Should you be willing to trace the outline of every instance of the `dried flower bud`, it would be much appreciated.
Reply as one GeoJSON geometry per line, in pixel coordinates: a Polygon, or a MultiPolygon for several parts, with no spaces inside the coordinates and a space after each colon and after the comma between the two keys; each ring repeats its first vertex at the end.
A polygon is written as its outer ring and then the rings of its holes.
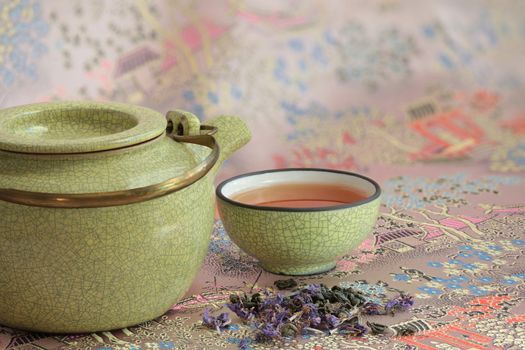
{"type": "Polygon", "coordinates": [[[274,282],[274,285],[280,290],[291,289],[297,287],[298,284],[297,283],[294,279],[290,278],[291,279],[283,280],[278,280],[274,282]]]}
{"type": "Polygon", "coordinates": [[[299,333],[299,331],[297,327],[291,323],[286,323],[288,324],[284,324],[280,329],[280,332],[282,336],[288,338],[292,338],[296,337],[299,333]]]}
{"type": "Polygon", "coordinates": [[[351,337],[360,337],[366,334],[367,333],[367,329],[363,326],[359,324],[356,322],[345,322],[338,327],[338,333],[350,336],[351,337]]]}
{"type": "Polygon", "coordinates": [[[366,302],[365,304],[361,306],[361,310],[364,314],[369,315],[380,315],[384,314],[384,312],[379,304],[372,302],[366,302]]]}
{"type": "Polygon", "coordinates": [[[409,326],[406,326],[396,330],[396,335],[399,336],[411,336],[415,334],[416,332],[416,331],[413,327],[409,326]]]}
{"type": "MultiPolygon", "coordinates": [[[[241,295],[232,294],[226,306],[239,317],[258,329],[255,340],[259,342],[264,342],[282,338],[293,338],[301,334],[315,333],[322,334],[332,334],[336,333],[353,337],[363,336],[367,332],[367,328],[359,322],[358,313],[363,313],[367,315],[383,315],[409,309],[414,302],[412,297],[402,293],[398,296],[386,302],[384,306],[369,300],[365,294],[354,289],[337,286],[330,288],[323,284],[311,284],[286,296],[268,289],[249,295],[245,294],[241,295]]],[[[230,322],[227,312],[215,317],[210,315],[209,310],[205,310],[203,316],[203,324],[210,328],[220,331],[227,328],[230,322]]],[[[383,334],[389,330],[387,326],[371,322],[366,322],[372,334],[383,334]]],[[[274,282],[278,288],[294,288],[298,284],[292,279],[274,282]]],[[[416,330],[408,326],[397,330],[397,335],[404,336],[413,334],[416,330]]],[[[249,349],[249,339],[239,344],[240,349],[249,349]]]]}
{"type": "Polygon", "coordinates": [[[222,313],[218,316],[216,317],[210,315],[209,313],[209,309],[205,309],[203,313],[203,319],[202,324],[208,327],[209,328],[216,329],[218,333],[222,330],[226,329],[231,322],[228,313],[222,313]]]}
{"type": "Polygon", "coordinates": [[[395,314],[396,311],[405,311],[412,307],[414,303],[413,297],[408,295],[401,294],[400,296],[391,300],[385,305],[385,309],[387,313],[395,314]]]}
{"type": "Polygon", "coordinates": [[[251,339],[247,338],[243,338],[239,343],[238,348],[241,350],[246,350],[250,349],[251,339]]]}
{"type": "Polygon", "coordinates": [[[261,333],[265,336],[269,338],[276,338],[280,336],[280,334],[278,330],[271,324],[267,324],[261,329],[261,333]]]}
{"type": "Polygon", "coordinates": [[[230,303],[235,304],[240,302],[240,299],[238,295],[236,294],[231,294],[229,297],[230,303]]]}
{"type": "Polygon", "coordinates": [[[388,328],[387,326],[378,323],[368,322],[367,321],[367,325],[370,329],[372,334],[376,335],[377,334],[384,334],[388,328]]]}

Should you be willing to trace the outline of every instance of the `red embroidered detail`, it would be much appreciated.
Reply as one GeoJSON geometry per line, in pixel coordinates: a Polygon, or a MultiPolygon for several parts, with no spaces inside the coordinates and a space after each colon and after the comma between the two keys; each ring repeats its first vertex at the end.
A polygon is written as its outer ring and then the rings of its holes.
{"type": "Polygon", "coordinates": [[[413,121],[410,125],[410,127],[427,139],[429,142],[421,151],[411,155],[416,159],[424,159],[440,157],[444,157],[451,158],[463,156],[483,141],[484,132],[472,119],[458,110],[454,110],[446,113],[440,113],[424,118],[413,121]]]}

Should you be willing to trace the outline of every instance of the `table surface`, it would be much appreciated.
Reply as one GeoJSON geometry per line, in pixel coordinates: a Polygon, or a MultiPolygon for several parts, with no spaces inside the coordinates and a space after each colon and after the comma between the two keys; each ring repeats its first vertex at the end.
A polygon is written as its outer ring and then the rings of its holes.
{"type": "MultiPolygon", "coordinates": [[[[413,188],[427,188],[436,196],[448,195],[442,204],[435,200],[429,205],[415,205],[403,210],[390,206],[385,207],[374,231],[357,250],[340,260],[335,270],[315,276],[297,278],[298,282],[348,286],[369,294],[372,300],[380,300],[401,290],[414,294],[416,302],[412,311],[383,318],[379,320],[393,329],[408,323],[420,330],[414,336],[394,337],[369,336],[351,339],[338,336],[314,336],[294,342],[276,344],[275,348],[292,349],[409,349],[408,345],[420,349],[525,349],[525,256],[525,205],[513,204],[500,205],[495,203],[499,197],[521,199],[525,186],[513,184],[517,178],[509,177],[496,179],[492,178],[474,182],[462,176],[441,176],[437,182],[423,177],[400,177],[386,183],[385,203],[415,200],[413,188]],[[446,202],[451,198],[454,202],[466,197],[468,204],[459,208],[446,202]],[[448,189],[459,183],[461,190],[454,194],[448,189]],[[465,195],[461,191],[465,188],[472,193],[465,195]]],[[[187,296],[162,317],[140,325],[117,331],[93,334],[58,336],[30,333],[0,327],[0,349],[84,349],[88,348],[129,349],[202,349],[237,348],[238,341],[250,335],[250,329],[233,317],[240,325],[218,334],[200,325],[203,308],[219,309],[230,293],[271,286],[278,276],[263,271],[258,280],[261,270],[256,261],[242,252],[230,241],[221,224],[217,221],[205,263],[187,296]]],[[[250,347],[254,349],[273,347],[254,344],[250,347]]]]}
{"type": "MultiPolygon", "coordinates": [[[[373,231],[360,247],[340,260],[335,270],[316,276],[299,278],[300,282],[351,286],[380,300],[401,290],[410,292],[416,300],[413,310],[380,320],[394,329],[408,322],[420,331],[412,337],[368,337],[356,340],[342,337],[315,337],[278,345],[283,348],[324,349],[525,349],[525,71],[522,58],[525,51],[524,2],[516,1],[363,1],[176,1],[132,2],[103,0],[90,2],[70,1],[11,0],[0,7],[0,108],[38,101],[74,99],[111,100],[144,105],[162,111],[180,107],[205,118],[224,113],[241,114],[253,132],[253,141],[223,166],[219,180],[247,171],[278,167],[318,167],[342,169],[362,173],[378,180],[384,191],[381,215],[373,231]]],[[[93,334],[58,336],[22,332],[0,326],[0,349],[236,349],[237,343],[249,333],[245,326],[235,327],[219,335],[199,325],[204,307],[219,308],[229,293],[271,286],[280,277],[262,271],[256,261],[239,250],[229,239],[218,220],[204,265],[184,299],[159,319],[122,330],[93,334]]],[[[253,344],[252,348],[269,348],[253,344]]]]}

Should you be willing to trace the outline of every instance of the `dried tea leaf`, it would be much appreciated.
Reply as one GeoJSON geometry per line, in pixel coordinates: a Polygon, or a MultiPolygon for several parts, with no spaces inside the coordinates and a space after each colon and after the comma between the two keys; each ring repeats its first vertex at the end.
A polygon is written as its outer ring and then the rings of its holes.
{"type": "Polygon", "coordinates": [[[371,322],[367,322],[367,325],[370,329],[372,334],[376,335],[379,334],[384,334],[389,328],[385,325],[377,323],[371,322]]]}
{"type": "Polygon", "coordinates": [[[275,286],[280,290],[284,290],[291,289],[297,287],[298,283],[292,278],[285,280],[276,280],[274,283],[275,286]]]}

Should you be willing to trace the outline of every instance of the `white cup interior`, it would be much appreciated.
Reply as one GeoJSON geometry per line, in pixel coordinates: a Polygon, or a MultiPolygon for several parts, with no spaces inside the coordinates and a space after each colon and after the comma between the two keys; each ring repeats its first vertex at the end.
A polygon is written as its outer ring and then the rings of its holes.
{"type": "Polygon", "coordinates": [[[307,170],[296,169],[292,170],[273,171],[251,174],[231,180],[227,180],[220,189],[221,194],[228,199],[232,199],[237,195],[244,192],[270,186],[285,184],[325,184],[346,186],[354,188],[367,196],[367,198],[374,196],[379,189],[378,189],[374,183],[367,179],[354,174],[321,170],[307,170]]]}

